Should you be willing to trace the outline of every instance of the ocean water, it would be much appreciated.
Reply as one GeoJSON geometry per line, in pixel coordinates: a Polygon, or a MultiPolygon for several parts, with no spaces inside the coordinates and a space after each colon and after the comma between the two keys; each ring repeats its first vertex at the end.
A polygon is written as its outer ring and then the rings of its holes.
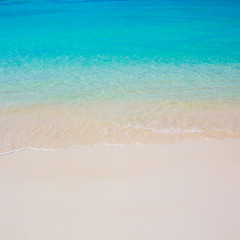
{"type": "Polygon", "coordinates": [[[223,138],[240,136],[240,1],[233,0],[102,0],[0,0],[0,153],[28,147],[47,148],[61,148],[79,145],[88,145],[102,143],[159,143],[197,137],[223,138]]]}

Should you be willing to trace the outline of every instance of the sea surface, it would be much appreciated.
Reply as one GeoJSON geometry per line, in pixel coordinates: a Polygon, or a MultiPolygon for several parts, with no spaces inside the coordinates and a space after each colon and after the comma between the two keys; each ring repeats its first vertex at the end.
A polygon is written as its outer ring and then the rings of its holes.
{"type": "Polygon", "coordinates": [[[191,138],[240,138],[240,0],[88,0],[0,0],[0,154],[30,147],[55,149],[83,145],[106,144],[156,144],[176,141],[191,138]]]}

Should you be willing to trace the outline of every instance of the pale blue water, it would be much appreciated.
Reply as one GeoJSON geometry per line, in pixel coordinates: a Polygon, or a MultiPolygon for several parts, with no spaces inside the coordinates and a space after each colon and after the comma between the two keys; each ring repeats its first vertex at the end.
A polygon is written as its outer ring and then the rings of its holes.
{"type": "Polygon", "coordinates": [[[234,0],[140,0],[110,1],[84,0],[65,1],[29,0],[0,0],[0,105],[5,106],[23,104],[61,102],[109,101],[122,100],[157,100],[161,101],[222,100],[227,99],[238,100],[240,96],[240,0],[234,0]]]}

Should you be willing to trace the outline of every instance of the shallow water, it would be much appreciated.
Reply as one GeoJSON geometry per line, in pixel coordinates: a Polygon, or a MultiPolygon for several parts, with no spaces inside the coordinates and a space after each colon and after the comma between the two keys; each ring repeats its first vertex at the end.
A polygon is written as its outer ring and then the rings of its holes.
{"type": "Polygon", "coordinates": [[[212,137],[216,138],[239,137],[240,129],[240,2],[236,0],[184,1],[173,0],[111,1],[35,1],[7,0],[0,3],[0,152],[31,146],[55,148],[86,144],[107,143],[157,143],[195,137],[212,137]]]}

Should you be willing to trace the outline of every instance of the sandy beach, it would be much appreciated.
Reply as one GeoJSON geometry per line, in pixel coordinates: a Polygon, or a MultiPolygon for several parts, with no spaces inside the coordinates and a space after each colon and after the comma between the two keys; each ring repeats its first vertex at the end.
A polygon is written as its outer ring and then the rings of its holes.
{"type": "Polygon", "coordinates": [[[184,0],[63,0],[0,0],[0,240],[240,240],[240,13],[240,0],[204,0],[200,1],[184,0]]]}
{"type": "Polygon", "coordinates": [[[67,150],[53,151],[28,150],[6,155],[0,157],[0,239],[7,240],[49,240],[84,239],[99,240],[136,239],[151,240],[155,239],[176,240],[235,240],[240,239],[240,210],[239,206],[240,198],[240,140],[211,140],[204,139],[183,141],[171,144],[161,145],[100,146],[82,147],[67,150]]]}

